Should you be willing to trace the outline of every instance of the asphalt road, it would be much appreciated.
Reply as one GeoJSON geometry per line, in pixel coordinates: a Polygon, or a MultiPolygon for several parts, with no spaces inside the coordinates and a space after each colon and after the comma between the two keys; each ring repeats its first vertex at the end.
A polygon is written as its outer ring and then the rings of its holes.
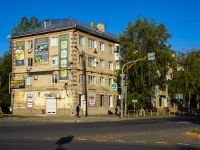
{"type": "Polygon", "coordinates": [[[0,150],[47,150],[74,150],[81,149],[94,150],[107,149],[111,150],[117,149],[122,150],[120,149],[155,150],[159,149],[167,150],[171,149],[176,150],[195,150],[200,149],[200,139],[192,136],[187,135],[186,132],[190,131],[196,128],[200,128],[200,120],[199,116],[190,116],[188,117],[184,117],[160,118],[123,121],[103,122],[86,122],[64,123],[40,122],[20,121],[4,118],[0,119],[0,150]]]}

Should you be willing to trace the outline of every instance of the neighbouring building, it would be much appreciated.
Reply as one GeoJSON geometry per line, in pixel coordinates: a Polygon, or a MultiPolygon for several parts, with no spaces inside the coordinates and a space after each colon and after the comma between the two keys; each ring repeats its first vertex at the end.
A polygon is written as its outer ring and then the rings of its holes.
{"type": "Polygon", "coordinates": [[[12,72],[9,77],[10,81],[11,103],[14,114],[25,115],[55,114],[58,115],[74,115],[76,112],[75,106],[80,103],[81,110],[80,114],[84,115],[84,113],[91,115],[115,113],[118,95],[116,82],[117,78],[116,69],[119,69],[119,63],[120,57],[118,49],[118,37],[115,35],[105,31],[104,24],[100,23],[95,27],[93,22],[89,25],[80,22],[71,18],[65,19],[51,19],[45,20],[43,26],[38,28],[32,29],[9,37],[12,41],[13,45],[12,56],[12,72]]]}

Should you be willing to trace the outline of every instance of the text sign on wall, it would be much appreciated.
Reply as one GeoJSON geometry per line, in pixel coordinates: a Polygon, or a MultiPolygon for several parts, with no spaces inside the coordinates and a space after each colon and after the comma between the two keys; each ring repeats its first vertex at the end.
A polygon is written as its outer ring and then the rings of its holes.
{"type": "Polygon", "coordinates": [[[27,106],[28,108],[32,108],[33,106],[33,94],[28,94],[27,97],[27,106]]]}
{"type": "Polygon", "coordinates": [[[68,60],[69,52],[69,46],[68,42],[69,40],[69,36],[67,35],[60,35],[59,38],[59,70],[60,68],[59,75],[59,80],[67,80],[68,78],[68,73],[67,69],[69,66],[68,60]]]}
{"type": "Polygon", "coordinates": [[[20,42],[16,42],[16,66],[24,65],[24,55],[25,41],[18,41],[20,42]]]}
{"type": "Polygon", "coordinates": [[[25,88],[25,80],[12,80],[10,84],[10,89],[16,89],[25,88]]]}

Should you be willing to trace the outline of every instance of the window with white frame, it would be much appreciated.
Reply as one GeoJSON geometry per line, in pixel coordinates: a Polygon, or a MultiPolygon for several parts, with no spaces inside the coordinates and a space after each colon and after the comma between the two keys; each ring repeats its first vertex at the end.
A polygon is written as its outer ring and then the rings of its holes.
{"type": "Polygon", "coordinates": [[[33,48],[33,41],[31,40],[32,41],[27,41],[27,49],[29,50],[33,48]]]}
{"type": "Polygon", "coordinates": [[[53,74],[51,78],[52,85],[53,84],[57,84],[58,82],[58,78],[57,74],[53,74]]]}
{"type": "Polygon", "coordinates": [[[91,75],[89,75],[88,78],[88,84],[92,85],[96,85],[96,77],[91,75]]]}
{"type": "Polygon", "coordinates": [[[102,42],[100,42],[100,51],[104,51],[104,43],[102,42]]]}
{"type": "Polygon", "coordinates": [[[113,107],[113,96],[111,95],[109,95],[109,107],[113,107]]]}
{"type": "Polygon", "coordinates": [[[96,48],[96,41],[91,39],[88,39],[88,48],[96,48]]]}
{"type": "Polygon", "coordinates": [[[100,95],[100,107],[104,107],[104,95],[100,95]]]}
{"type": "Polygon", "coordinates": [[[104,68],[104,60],[100,59],[100,68],[104,68]]]}
{"type": "Polygon", "coordinates": [[[110,44],[108,48],[109,54],[112,54],[113,52],[113,46],[111,45],[110,44]]]}
{"type": "Polygon", "coordinates": [[[84,37],[83,36],[79,36],[79,46],[84,46],[84,37]]]}
{"type": "Polygon", "coordinates": [[[109,78],[109,86],[111,86],[113,82],[113,79],[111,78],[109,78]]]}
{"type": "Polygon", "coordinates": [[[88,66],[91,67],[96,67],[96,59],[91,57],[89,57],[88,60],[88,66]]]}
{"type": "Polygon", "coordinates": [[[100,77],[100,84],[101,86],[105,86],[105,78],[104,77],[100,77]]]}
{"type": "Polygon", "coordinates": [[[58,63],[58,56],[52,56],[52,65],[57,65],[58,63]]]}
{"type": "Polygon", "coordinates": [[[51,40],[51,46],[58,46],[58,37],[52,37],[51,40]]]}
{"type": "Polygon", "coordinates": [[[109,69],[112,70],[113,70],[113,62],[109,61],[109,69]]]}
{"type": "Polygon", "coordinates": [[[33,65],[33,58],[28,58],[28,67],[32,67],[33,65]]]}
{"type": "Polygon", "coordinates": [[[118,62],[116,62],[116,69],[119,70],[120,68],[120,63],[118,62]]]}
{"type": "Polygon", "coordinates": [[[79,74],[79,83],[82,84],[83,82],[83,74],[79,74]]]}
{"type": "Polygon", "coordinates": [[[26,85],[32,85],[32,77],[30,76],[29,75],[26,79],[26,85]]]}

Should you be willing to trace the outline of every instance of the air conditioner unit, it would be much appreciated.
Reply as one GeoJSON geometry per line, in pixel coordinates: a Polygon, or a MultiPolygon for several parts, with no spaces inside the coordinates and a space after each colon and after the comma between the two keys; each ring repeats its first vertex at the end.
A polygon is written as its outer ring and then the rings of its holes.
{"type": "Polygon", "coordinates": [[[34,80],[37,80],[39,78],[36,76],[34,76],[34,80]]]}
{"type": "Polygon", "coordinates": [[[28,48],[28,53],[31,53],[32,51],[31,47],[29,50],[28,48]]]}
{"type": "Polygon", "coordinates": [[[30,71],[31,69],[31,67],[29,67],[28,66],[27,71],[30,71]]]}

